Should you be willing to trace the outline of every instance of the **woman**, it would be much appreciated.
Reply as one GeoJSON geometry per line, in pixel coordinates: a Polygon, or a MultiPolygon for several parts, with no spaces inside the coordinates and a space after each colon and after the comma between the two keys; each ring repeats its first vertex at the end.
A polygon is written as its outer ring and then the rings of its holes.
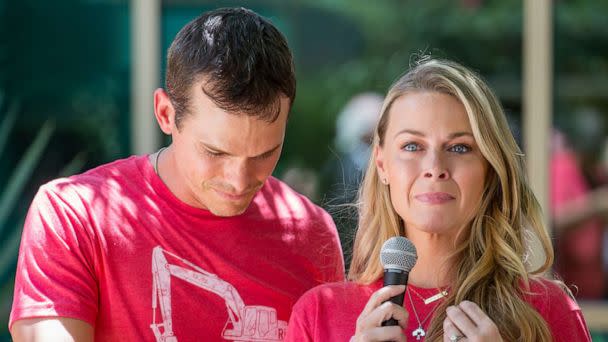
{"type": "Polygon", "coordinates": [[[288,341],[476,341],[590,341],[590,336],[579,307],[560,284],[543,276],[553,263],[552,246],[542,221],[540,207],[526,181],[521,153],[510,131],[504,114],[496,97],[478,75],[452,61],[423,60],[395,83],[388,92],[373,141],[373,153],[359,194],[360,216],[349,275],[350,282],[321,285],[305,294],[294,307],[287,335],[288,341]],[[416,247],[419,259],[410,273],[403,307],[387,302],[389,298],[404,291],[406,286],[388,286],[381,289],[383,270],[378,259],[383,241],[393,236],[406,236],[416,247]],[[543,247],[544,263],[533,268],[529,257],[532,238],[543,247]],[[400,326],[382,327],[381,323],[390,318],[396,319],[400,326]]]}

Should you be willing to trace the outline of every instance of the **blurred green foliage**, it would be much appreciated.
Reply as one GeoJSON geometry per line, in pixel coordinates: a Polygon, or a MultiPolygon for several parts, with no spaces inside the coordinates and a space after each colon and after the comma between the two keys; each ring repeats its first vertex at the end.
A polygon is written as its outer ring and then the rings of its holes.
{"type": "MultiPolygon", "coordinates": [[[[22,204],[31,201],[32,197],[27,191],[27,187],[31,180],[37,166],[43,159],[43,154],[48,147],[55,128],[55,122],[49,118],[36,133],[35,138],[26,148],[17,163],[13,165],[3,162],[1,166],[3,172],[9,175],[0,182],[0,241],[2,241],[2,249],[0,249],[0,322],[3,322],[3,326],[0,330],[0,338],[8,339],[5,322],[7,322],[11,304],[15,270],[20,240],[25,214],[22,204]]],[[[0,159],[5,161],[5,153],[11,145],[12,132],[20,107],[14,102],[5,108],[0,100],[0,112],[3,118],[0,122],[0,159]]],[[[79,154],[59,172],[60,176],[73,174],[81,170],[85,162],[85,154],[79,154]]]]}
{"type": "MultiPolygon", "coordinates": [[[[292,35],[291,41],[297,55],[324,54],[314,46],[341,45],[343,40],[351,53],[345,58],[325,57],[323,63],[312,65],[302,62],[298,64],[298,94],[286,143],[284,162],[310,166],[315,170],[328,158],[335,117],[343,105],[354,94],[368,89],[385,93],[389,86],[418,56],[426,54],[454,59],[477,70],[485,77],[501,98],[508,113],[517,120],[521,111],[522,37],[523,11],[522,2],[514,0],[470,1],[437,0],[433,1],[388,1],[370,2],[362,0],[325,0],[321,1],[301,1],[291,13],[296,17],[303,6],[331,13],[348,23],[348,35],[338,39],[329,32],[315,35],[292,35]]],[[[562,1],[555,4],[554,44],[555,48],[555,107],[557,119],[565,121],[581,103],[605,110],[608,104],[602,90],[608,85],[608,45],[600,43],[608,39],[608,28],[603,21],[608,8],[608,0],[596,1],[562,1]]],[[[307,28],[291,28],[288,32],[306,32],[307,28]]],[[[306,25],[314,26],[318,23],[313,15],[306,25]]]]}
{"type": "MultiPolygon", "coordinates": [[[[405,71],[416,55],[427,54],[455,59],[478,70],[485,76],[503,99],[508,110],[517,116],[520,110],[523,8],[520,0],[459,1],[447,0],[422,1],[306,0],[293,1],[255,0],[244,4],[268,17],[286,34],[297,60],[298,93],[279,170],[288,165],[300,164],[317,170],[329,156],[334,130],[335,117],[343,104],[355,93],[366,90],[385,92],[393,80],[405,71]]],[[[0,71],[0,83],[11,97],[23,98],[23,118],[18,124],[22,129],[31,131],[49,116],[57,119],[58,134],[92,152],[88,167],[129,154],[129,9],[127,1],[105,1],[63,0],[50,2],[38,0],[11,1],[0,0],[0,61],[7,66],[0,71]]],[[[606,0],[593,1],[571,0],[555,4],[555,68],[558,88],[576,89],[561,95],[558,111],[571,112],[569,104],[578,101],[605,101],[603,97],[598,98],[598,83],[585,83],[586,78],[603,79],[608,72],[608,45],[598,43],[606,40],[608,33],[603,19],[608,5],[606,0]],[[572,86],[572,75],[576,75],[581,82],[572,86]]],[[[220,6],[244,5],[242,1],[207,1],[165,1],[163,6],[162,51],[163,55],[178,29],[203,10],[220,6]]]]}

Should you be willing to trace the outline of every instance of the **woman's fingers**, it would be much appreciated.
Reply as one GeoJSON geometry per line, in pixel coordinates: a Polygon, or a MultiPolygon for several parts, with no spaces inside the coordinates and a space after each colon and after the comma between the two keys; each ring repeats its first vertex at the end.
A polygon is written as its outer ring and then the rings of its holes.
{"type": "Polygon", "coordinates": [[[394,341],[403,342],[407,341],[406,337],[402,332],[402,328],[398,326],[391,326],[389,327],[380,327],[369,329],[363,332],[356,334],[351,341],[355,342],[390,341],[394,341]]]}
{"type": "Polygon", "coordinates": [[[474,303],[470,301],[463,301],[457,306],[471,318],[474,323],[475,321],[477,326],[484,323],[492,322],[490,318],[474,303]]]}
{"type": "Polygon", "coordinates": [[[379,306],[376,310],[372,311],[364,320],[363,325],[367,327],[376,327],[381,326],[382,322],[392,318],[397,320],[398,324],[401,328],[405,329],[407,325],[408,314],[404,307],[395,304],[389,301],[387,301],[379,306]]]}
{"type": "Polygon", "coordinates": [[[459,308],[465,313],[474,321],[477,326],[476,336],[483,341],[502,341],[501,335],[495,323],[478,305],[473,302],[469,301],[464,301],[459,304],[459,308]]]}
{"type": "Polygon", "coordinates": [[[458,306],[451,306],[446,309],[447,316],[454,325],[460,331],[466,336],[474,336],[477,330],[477,326],[465,312],[458,306]]]}
{"type": "Polygon", "coordinates": [[[448,307],[446,311],[447,316],[444,322],[444,342],[461,341],[502,341],[502,338],[494,321],[476,304],[470,301],[462,301],[459,305],[448,307]]]}
{"type": "Polygon", "coordinates": [[[400,294],[405,291],[405,285],[393,285],[384,287],[373,293],[357,320],[356,332],[353,341],[406,341],[403,331],[407,324],[408,314],[404,307],[394,304],[388,300],[392,297],[400,294]],[[397,320],[399,326],[389,326],[383,327],[381,323],[391,318],[397,320]]]}
{"type": "Polygon", "coordinates": [[[366,316],[379,306],[384,302],[388,300],[392,297],[400,294],[405,291],[405,285],[390,285],[382,288],[373,293],[363,310],[360,316],[366,316]]]}
{"type": "Polygon", "coordinates": [[[452,342],[457,341],[464,342],[463,339],[465,338],[463,334],[454,324],[450,319],[449,317],[446,317],[443,323],[444,336],[443,341],[446,342],[452,342]]]}

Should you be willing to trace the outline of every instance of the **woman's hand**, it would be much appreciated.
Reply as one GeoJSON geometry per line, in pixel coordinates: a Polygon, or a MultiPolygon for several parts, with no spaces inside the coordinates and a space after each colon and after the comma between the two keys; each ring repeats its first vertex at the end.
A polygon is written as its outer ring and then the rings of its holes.
{"type": "Polygon", "coordinates": [[[351,338],[351,342],[376,341],[406,341],[406,337],[403,333],[403,329],[405,329],[409,315],[405,308],[388,301],[392,297],[398,295],[405,291],[405,285],[391,285],[382,288],[373,293],[357,320],[356,327],[356,334],[351,338]],[[398,326],[382,326],[382,322],[392,318],[398,320],[398,326]]]}
{"type": "Polygon", "coordinates": [[[499,342],[503,340],[495,323],[480,309],[478,305],[470,301],[462,301],[459,305],[448,307],[446,311],[447,316],[443,323],[444,335],[443,342],[452,342],[456,341],[463,342],[480,342],[484,341],[499,342]]]}

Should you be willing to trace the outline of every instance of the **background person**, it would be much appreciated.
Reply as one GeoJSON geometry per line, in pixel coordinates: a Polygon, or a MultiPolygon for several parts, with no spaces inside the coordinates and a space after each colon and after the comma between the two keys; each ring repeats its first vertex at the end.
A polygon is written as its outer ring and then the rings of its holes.
{"type": "MultiPolygon", "coordinates": [[[[336,121],[336,135],[334,143],[336,151],[324,165],[321,173],[324,187],[327,191],[323,203],[330,213],[338,228],[342,246],[352,246],[357,223],[356,216],[356,210],[352,205],[356,200],[356,196],[369,158],[374,130],[382,108],[383,96],[373,92],[364,92],[355,95],[346,103],[340,112],[336,121]]],[[[344,251],[347,268],[353,251],[346,247],[344,251]]]]}

